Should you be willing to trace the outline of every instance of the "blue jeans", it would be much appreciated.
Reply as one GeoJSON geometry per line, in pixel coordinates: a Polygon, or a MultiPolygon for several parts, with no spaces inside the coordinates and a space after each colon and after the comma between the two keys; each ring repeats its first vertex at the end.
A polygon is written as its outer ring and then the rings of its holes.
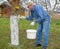
{"type": "Polygon", "coordinates": [[[43,22],[39,24],[37,31],[37,44],[41,44],[42,42],[42,31],[44,31],[44,46],[48,46],[49,34],[49,32],[50,28],[49,30],[50,26],[50,17],[46,18],[43,22]]]}

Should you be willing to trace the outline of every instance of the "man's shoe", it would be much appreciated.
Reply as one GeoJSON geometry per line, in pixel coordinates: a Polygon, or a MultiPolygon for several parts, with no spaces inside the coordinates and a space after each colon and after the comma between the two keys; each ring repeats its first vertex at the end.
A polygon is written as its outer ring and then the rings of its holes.
{"type": "Polygon", "coordinates": [[[42,49],[47,49],[47,46],[43,46],[42,49]]]}
{"type": "Polygon", "coordinates": [[[37,47],[41,46],[41,44],[36,44],[35,47],[37,47]]]}

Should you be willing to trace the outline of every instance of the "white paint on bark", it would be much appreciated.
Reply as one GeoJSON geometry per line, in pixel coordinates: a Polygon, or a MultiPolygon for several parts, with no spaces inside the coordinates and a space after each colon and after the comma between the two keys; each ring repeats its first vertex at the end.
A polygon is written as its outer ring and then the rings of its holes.
{"type": "Polygon", "coordinates": [[[18,17],[16,16],[12,16],[14,15],[10,16],[10,22],[11,34],[11,45],[19,45],[19,37],[18,24],[18,17]]]}

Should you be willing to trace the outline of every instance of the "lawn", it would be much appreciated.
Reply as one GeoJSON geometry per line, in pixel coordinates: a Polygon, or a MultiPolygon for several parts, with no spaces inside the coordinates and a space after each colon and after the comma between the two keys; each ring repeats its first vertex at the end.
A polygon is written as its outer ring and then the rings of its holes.
{"type": "MultiPolygon", "coordinates": [[[[35,46],[34,48],[34,45],[36,41],[37,40],[30,40],[26,38],[26,30],[29,29],[37,29],[38,24],[37,24],[33,27],[30,26],[30,22],[26,20],[21,19],[19,20],[18,21],[19,27],[18,25],[19,29],[19,35],[20,45],[18,46],[11,46],[10,43],[10,39],[11,41],[10,36],[10,32],[11,34],[10,29],[10,19],[8,18],[0,18],[0,49],[42,49],[40,47],[36,48],[35,46]]],[[[60,49],[60,20],[56,19],[53,19],[51,20],[50,31],[49,44],[48,49],[60,49]]]]}

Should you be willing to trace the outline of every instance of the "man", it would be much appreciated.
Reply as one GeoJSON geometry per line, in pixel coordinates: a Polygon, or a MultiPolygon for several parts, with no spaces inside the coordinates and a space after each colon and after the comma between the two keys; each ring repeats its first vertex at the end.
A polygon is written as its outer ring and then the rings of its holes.
{"type": "MultiPolygon", "coordinates": [[[[30,11],[30,16],[25,19],[29,20],[33,20],[31,19],[35,18],[35,24],[36,23],[40,24],[38,25],[37,34],[37,41],[35,47],[41,46],[42,42],[42,31],[44,31],[44,46],[43,44],[42,49],[47,49],[49,36],[49,32],[50,22],[50,17],[46,11],[39,5],[35,5],[33,2],[29,2],[28,5],[28,7],[30,11]]],[[[32,22],[33,23],[34,25],[34,22],[32,22]]]]}

